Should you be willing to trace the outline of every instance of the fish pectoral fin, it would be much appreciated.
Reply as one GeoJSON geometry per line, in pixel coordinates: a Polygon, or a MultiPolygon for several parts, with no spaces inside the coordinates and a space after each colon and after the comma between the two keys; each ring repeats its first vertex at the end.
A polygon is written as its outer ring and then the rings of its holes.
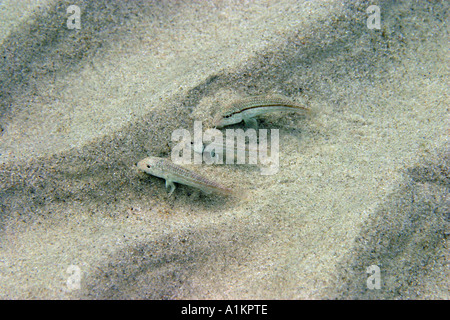
{"type": "Polygon", "coordinates": [[[246,126],[252,128],[256,130],[258,129],[258,124],[257,119],[253,118],[246,118],[248,119],[243,119],[246,126]]]}
{"type": "Polygon", "coordinates": [[[174,182],[168,179],[167,179],[165,184],[166,188],[167,192],[168,191],[170,197],[176,188],[175,184],[174,183],[174,182]]]}

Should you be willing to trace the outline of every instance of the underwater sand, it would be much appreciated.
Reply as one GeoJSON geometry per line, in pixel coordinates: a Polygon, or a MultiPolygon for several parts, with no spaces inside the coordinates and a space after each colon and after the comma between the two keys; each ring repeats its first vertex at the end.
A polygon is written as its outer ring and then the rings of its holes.
{"type": "Polygon", "coordinates": [[[234,1],[143,1],[104,1],[86,1],[81,8],[81,30],[68,30],[65,25],[67,1],[47,1],[38,6],[26,1],[0,3],[1,54],[0,129],[0,299],[449,299],[448,240],[449,227],[448,74],[448,5],[444,2],[429,3],[380,1],[381,30],[366,28],[368,2],[314,1],[256,1],[249,3],[234,1]],[[172,146],[171,133],[178,128],[192,129],[194,120],[203,121],[205,128],[235,98],[275,92],[307,104],[316,111],[311,118],[289,113],[267,115],[260,119],[260,128],[280,129],[280,169],[276,175],[262,176],[257,165],[223,165],[195,167],[197,171],[230,187],[246,189],[248,196],[244,201],[204,194],[189,187],[179,186],[169,198],[163,180],[137,172],[134,163],[149,155],[168,157],[172,146]],[[375,264],[381,269],[381,289],[368,289],[366,268],[375,264]],[[70,265],[80,272],[80,289],[68,285],[70,265]]]}

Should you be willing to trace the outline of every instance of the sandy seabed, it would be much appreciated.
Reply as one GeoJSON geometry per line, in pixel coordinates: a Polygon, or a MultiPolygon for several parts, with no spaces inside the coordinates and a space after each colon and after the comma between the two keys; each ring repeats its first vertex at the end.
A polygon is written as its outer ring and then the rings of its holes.
{"type": "Polygon", "coordinates": [[[112,1],[85,1],[80,4],[81,29],[67,29],[69,1],[1,1],[0,5],[0,255],[0,299],[449,299],[449,170],[448,1],[377,1],[381,16],[380,30],[367,28],[369,1],[112,1]],[[271,93],[282,94],[315,110],[309,118],[294,113],[270,114],[259,118],[259,127],[280,130],[280,164],[278,174],[263,176],[255,165],[197,165],[196,171],[229,187],[246,190],[247,198],[240,200],[211,195],[180,185],[169,198],[163,180],[137,172],[134,163],[150,155],[168,157],[172,148],[171,133],[178,128],[192,129],[194,121],[202,121],[206,128],[234,98],[271,93]],[[369,288],[367,268],[378,266],[380,289],[369,288]]]}

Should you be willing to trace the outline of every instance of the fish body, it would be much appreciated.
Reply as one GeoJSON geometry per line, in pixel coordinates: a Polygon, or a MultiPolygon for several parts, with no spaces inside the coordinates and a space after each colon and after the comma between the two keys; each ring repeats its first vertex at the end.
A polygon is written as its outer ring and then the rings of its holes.
{"type": "Polygon", "coordinates": [[[179,183],[200,189],[207,194],[216,193],[227,195],[233,195],[234,191],[214,181],[208,179],[196,173],[174,163],[167,159],[158,157],[149,157],[142,160],[137,163],[137,168],[142,171],[166,180],[166,188],[171,196],[176,187],[174,183],[179,183]]]}

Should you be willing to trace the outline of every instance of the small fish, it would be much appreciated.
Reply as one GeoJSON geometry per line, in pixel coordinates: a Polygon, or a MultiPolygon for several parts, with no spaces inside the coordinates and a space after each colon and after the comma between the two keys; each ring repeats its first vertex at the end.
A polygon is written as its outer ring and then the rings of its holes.
{"type": "Polygon", "coordinates": [[[211,159],[215,159],[217,157],[223,160],[223,158],[228,157],[228,154],[232,155],[232,158],[227,161],[234,161],[238,160],[239,154],[243,155],[243,160],[247,159],[250,155],[254,156],[256,161],[258,153],[262,153],[267,154],[267,147],[263,147],[255,143],[246,143],[242,146],[233,142],[231,148],[227,145],[227,141],[225,140],[220,143],[214,141],[206,144],[202,144],[198,146],[192,143],[193,149],[196,153],[203,154],[211,159]]]}
{"type": "Polygon", "coordinates": [[[166,188],[171,196],[176,187],[174,183],[178,183],[183,184],[200,189],[207,194],[216,193],[224,195],[235,195],[235,193],[230,189],[221,185],[185,168],[175,164],[168,159],[157,157],[149,157],[142,160],[137,163],[137,168],[142,171],[166,180],[166,188]]]}
{"type": "Polygon", "coordinates": [[[271,112],[282,111],[310,113],[311,109],[305,106],[303,106],[292,101],[286,97],[281,95],[275,94],[276,95],[262,96],[254,96],[245,98],[232,103],[228,110],[216,122],[216,127],[220,128],[244,121],[246,125],[257,128],[257,122],[255,117],[271,112]]]}

